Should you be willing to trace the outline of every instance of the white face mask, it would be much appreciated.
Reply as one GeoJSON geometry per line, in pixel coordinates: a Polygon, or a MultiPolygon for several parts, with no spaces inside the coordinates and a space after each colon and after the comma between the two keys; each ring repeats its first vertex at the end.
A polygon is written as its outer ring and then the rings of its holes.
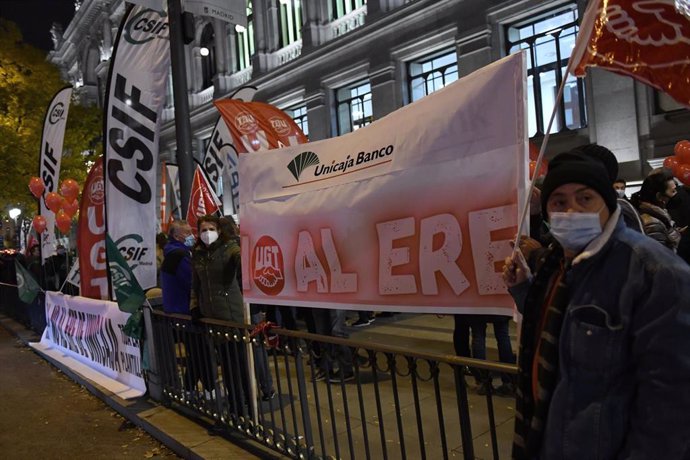
{"type": "Polygon", "coordinates": [[[616,189],[617,196],[620,198],[624,198],[626,197],[625,190],[618,189],[617,191],[616,189]]]}
{"type": "Polygon", "coordinates": [[[209,246],[215,242],[218,238],[218,236],[219,236],[217,231],[210,230],[210,231],[203,232],[200,237],[202,241],[205,245],[209,246]]]}
{"type": "Polygon", "coordinates": [[[566,251],[580,252],[586,245],[602,233],[602,229],[599,212],[595,213],[561,212],[553,212],[549,214],[549,224],[550,232],[566,251]]]}

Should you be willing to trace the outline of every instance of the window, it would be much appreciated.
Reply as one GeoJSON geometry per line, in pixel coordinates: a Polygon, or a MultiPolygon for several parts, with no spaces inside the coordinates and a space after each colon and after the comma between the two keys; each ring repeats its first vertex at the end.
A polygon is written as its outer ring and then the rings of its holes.
{"type": "Polygon", "coordinates": [[[373,114],[371,98],[371,88],[369,82],[362,81],[346,87],[336,90],[336,100],[338,131],[339,135],[354,131],[369,124],[373,121],[373,114]]]}
{"type": "Polygon", "coordinates": [[[408,84],[410,101],[413,102],[457,80],[458,76],[457,56],[455,50],[446,50],[433,56],[428,56],[408,63],[408,84]]]}
{"type": "Polygon", "coordinates": [[[308,130],[308,126],[307,109],[306,105],[302,105],[295,108],[291,108],[284,111],[295,121],[295,122],[300,128],[304,134],[307,138],[309,134],[308,130]]]}
{"type": "Polygon", "coordinates": [[[254,37],[253,16],[253,12],[251,0],[247,0],[246,15],[247,13],[247,28],[239,25],[235,25],[236,37],[236,66],[235,70],[238,71],[248,68],[251,64],[251,59],[254,53],[254,37]]]}
{"type": "Polygon", "coordinates": [[[332,0],[332,5],[333,19],[337,19],[344,16],[368,3],[366,0],[332,0]]]}
{"type": "MultiPolygon", "coordinates": [[[[523,49],[526,50],[528,73],[528,99],[529,137],[544,133],[554,105],[558,89],[565,73],[570,55],[574,46],[578,28],[577,24],[578,14],[576,4],[567,6],[507,27],[507,50],[509,54],[523,49]]],[[[586,113],[583,81],[569,75],[564,88],[563,102],[560,106],[551,131],[556,132],[568,129],[576,129],[586,126],[586,113]]]]}
{"type": "Polygon", "coordinates": [[[301,29],[302,25],[301,8],[301,0],[279,0],[279,9],[280,47],[284,47],[301,39],[301,29]]]}
{"type": "Polygon", "coordinates": [[[209,51],[201,54],[202,87],[203,90],[213,85],[212,79],[215,74],[216,65],[215,54],[215,45],[214,30],[212,24],[207,24],[204,28],[201,37],[200,44],[200,48],[209,51]]]}

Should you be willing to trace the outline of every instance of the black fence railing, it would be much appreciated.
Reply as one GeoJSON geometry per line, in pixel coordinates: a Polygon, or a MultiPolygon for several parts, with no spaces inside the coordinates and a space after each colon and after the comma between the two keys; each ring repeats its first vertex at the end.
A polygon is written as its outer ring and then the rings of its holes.
{"type": "Polygon", "coordinates": [[[193,324],[187,316],[165,314],[153,311],[151,316],[152,336],[164,398],[213,420],[217,430],[236,430],[282,454],[301,459],[386,459],[497,458],[509,456],[512,439],[513,400],[493,396],[490,384],[485,397],[469,392],[466,377],[469,368],[478,376],[489,378],[494,374],[515,375],[515,366],[461,358],[451,355],[436,355],[281,329],[257,332],[238,324],[209,320],[193,324]],[[250,348],[254,359],[247,356],[250,348]]]}

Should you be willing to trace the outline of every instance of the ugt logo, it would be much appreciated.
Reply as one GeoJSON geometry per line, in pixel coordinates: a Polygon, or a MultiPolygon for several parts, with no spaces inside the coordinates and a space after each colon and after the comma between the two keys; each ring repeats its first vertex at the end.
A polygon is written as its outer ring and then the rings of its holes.
{"type": "Polygon", "coordinates": [[[278,295],[283,289],[285,284],[283,256],[279,245],[272,237],[264,235],[257,242],[253,252],[253,264],[252,276],[254,281],[257,286],[264,294],[272,296],[278,295]]]}
{"type": "Polygon", "coordinates": [[[296,156],[287,166],[288,169],[292,174],[298,182],[301,174],[304,169],[310,166],[316,165],[320,163],[318,156],[314,152],[309,151],[303,152],[296,156]]]}

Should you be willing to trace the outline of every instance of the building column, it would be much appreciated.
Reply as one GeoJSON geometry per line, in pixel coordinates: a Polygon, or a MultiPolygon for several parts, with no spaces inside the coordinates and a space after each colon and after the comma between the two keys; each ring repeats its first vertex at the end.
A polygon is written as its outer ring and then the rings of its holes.
{"type": "Polygon", "coordinates": [[[389,12],[405,4],[405,0],[367,0],[367,15],[366,19],[370,21],[376,19],[384,14],[389,12]]]}
{"type": "Polygon", "coordinates": [[[373,119],[377,120],[394,111],[402,106],[402,95],[400,82],[396,81],[397,68],[395,62],[391,62],[380,64],[376,67],[373,67],[374,63],[371,63],[372,68],[369,72],[369,78],[371,86],[372,95],[373,119]]]}
{"type": "Polygon", "coordinates": [[[315,48],[327,41],[328,24],[331,18],[330,5],[330,0],[309,0],[311,1],[302,3],[302,10],[303,22],[302,35],[303,53],[308,50],[315,48]]]}
{"type": "Polygon", "coordinates": [[[592,104],[592,117],[589,121],[590,129],[590,140],[610,149],[615,155],[622,167],[624,163],[635,162],[639,164],[640,160],[639,138],[634,80],[621,76],[594,67],[590,72],[592,95],[586,99],[592,104]]]}
{"type": "Polygon", "coordinates": [[[304,100],[307,107],[307,119],[309,130],[309,137],[310,141],[322,140],[331,137],[331,115],[327,90],[319,88],[305,94],[304,100]]]}
{"type": "Polygon", "coordinates": [[[466,36],[456,37],[456,47],[458,59],[458,78],[461,78],[489,64],[493,61],[492,57],[491,38],[491,31],[487,29],[466,36]]]}
{"type": "Polygon", "coordinates": [[[272,52],[275,48],[274,43],[277,38],[276,32],[273,27],[278,25],[271,18],[271,14],[274,13],[275,8],[270,6],[271,0],[254,0],[253,16],[255,53],[252,59],[252,72],[253,76],[261,75],[271,70],[272,64],[272,52]]]}

